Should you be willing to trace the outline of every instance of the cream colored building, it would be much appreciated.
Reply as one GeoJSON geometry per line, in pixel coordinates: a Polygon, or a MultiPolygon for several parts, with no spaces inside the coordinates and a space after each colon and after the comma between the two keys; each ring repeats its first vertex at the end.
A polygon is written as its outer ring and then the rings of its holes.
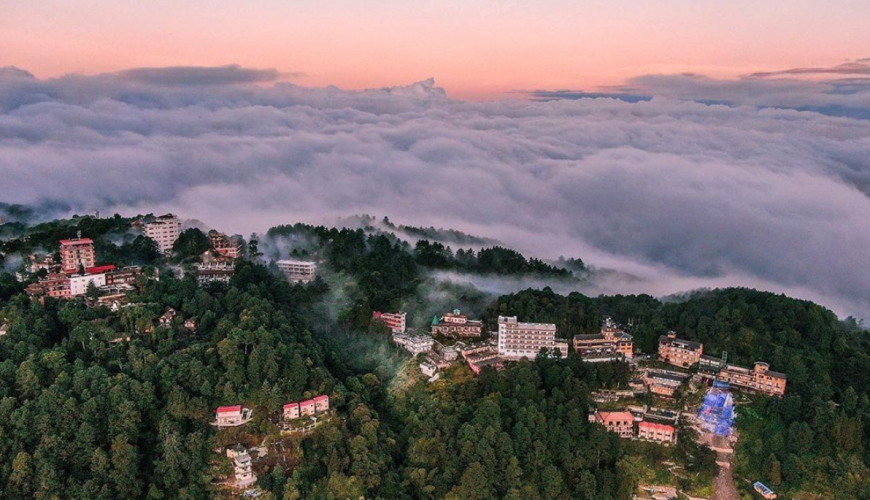
{"type": "Polygon", "coordinates": [[[290,260],[280,260],[276,262],[278,267],[287,277],[289,281],[294,282],[308,283],[314,279],[316,274],[317,266],[316,262],[288,259],[290,260]]]}
{"type": "Polygon", "coordinates": [[[144,226],[144,235],[156,242],[158,247],[158,251],[162,254],[166,254],[171,252],[174,244],[181,232],[181,222],[174,214],[167,214],[157,218],[144,226]]]}
{"type": "Polygon", "coordinates": [[[499,328],[498,341],[498,353],[501,357],[518,359],[525,357],[533,360],[542,348],[560,348],[562,358],[567,357],[567,342],[556,340],[556,325],[547,323],[530,323],[518,322],[516,317],[499,316],[498,321],[499,328]]]}

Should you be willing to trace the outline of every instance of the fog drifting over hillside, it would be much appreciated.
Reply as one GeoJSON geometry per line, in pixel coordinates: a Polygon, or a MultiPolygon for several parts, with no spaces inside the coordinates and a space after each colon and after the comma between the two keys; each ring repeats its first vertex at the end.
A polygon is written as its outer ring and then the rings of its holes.
{"type": "Polygon", "coordinates": [[[625,279],[618,272],[597,283],[595,292],[643,292],[663,294],[704,286],[752,286],[816,300],[843,314],[870,316],[870,123],[870,85],[859,79],[829,83],[771,79],[766,74],[730,83],[689,75],[637,78],[618,93],[650,95],[651,99],[574,99],[578,93],[538,92],[539,100],[468,102],[451,99],[430,80],[405,87],[358,92],[265,83],[277,72],[228,67],[131,70],[114,74],[40,80],[19,69],[0,68],[0,202],[59,206],[71,211],[175,212],[233,233],[262,232],[273,224],[318,221],[359,213],[386,215],[403,224],[449,227],[498,240],[540,257],[576,256],[593,265],[624,271],[641,279],[625,279]]]}

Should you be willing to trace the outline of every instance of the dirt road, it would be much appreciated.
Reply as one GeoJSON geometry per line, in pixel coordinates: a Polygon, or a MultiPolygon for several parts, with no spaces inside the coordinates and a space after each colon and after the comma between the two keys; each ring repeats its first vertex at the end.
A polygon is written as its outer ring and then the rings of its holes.
{"type": "Polygon", "coordinates": [[[717,462],[728,463],[728,467],[720,465],[719,473],[713,482],[714,492],[711,500],[739,500],[739,495],[734,480],[732,471],[730,465],[730,456],[722,453],[717,453],[717,462]]]}

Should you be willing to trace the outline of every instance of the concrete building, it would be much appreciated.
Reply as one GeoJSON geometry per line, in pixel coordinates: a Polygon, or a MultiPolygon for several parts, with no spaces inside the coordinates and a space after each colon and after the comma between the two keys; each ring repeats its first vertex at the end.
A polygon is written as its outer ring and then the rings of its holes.
{"type": "Polygon", "coordinates": [[[294,282],[308,283],[314,279],[317,271],[317,264],[314,262],[289,259],[287,260],[280,260],[276,262],[277,266],[285,275],[289,281],[294,282]]]}
{"type": "Polygon", "coordinates": [[[432,348],[434,341],[434,339],[429,335],[412,331],[402,333],[395,333],[392,335],[393,341],[413,355],[429,352],[432,348]]]}
{"type": "Polygon", "coordinates": [[[245,424],[252,419],[253,410],[244,408],[240,405],[236,405],[234,406],[222,406],[217,408],[215,421],[211,424],[218,427],[233,427],[245,424]]]}
{"type": "Polygon", "coordinates": [[[556,325],[545,323],[528,323],[518,322],[516,317],[498,316],[499,329],[498,338],[498,354],[502,357],[516,359],[525,358],[534,359],[542,348],[560,348],[562,358],[567,357],[567,342],[556,342],[556,325]]]}
{"type": "Polygon", "coordinates": [[[143,273],[141,267],[135,266],[128,266],[120,269],[116,269],[106,272],[106,285],[128,284],[135,285],[137,280],[137,277],[143,273]]]}
{"type": "Polygon", "coordinates": [[[208,234],[212,249],[219,254],[229,259],[236,259],[242,256],[242,246],[239,242],[231,240],[226,234],[214,230],[210,230],[208,234]]]}
{"type": "Polygon", "coordinates": [[[386,325],[394,333],[404,333],[406,329],[406,312],[389,313],[385,313],[374,311],[372,318],[375,321],[380,321],[386,325]]]}
{"type": "Polygon", "coordinates": [[[633,358],[633,337],[620,329],[616,325],[610,318],[606,318],[600,332],[596,334],[576,335],[573,340],[573,346],[584,362],[600,362],[624,360],[633,358]]]}
{"type": "Polygon", "coordinates": [[[616,433],[619,437],[629,439],[634,436],[634,417],[631,412],[625,411],[616,411],[612,412],[595,410],[589,416],[589,423],[598,423],[604,426],[610,432],[616,433]]]}
{"type": "Polygon", "coordinates": [[[316,412],[316,405],[314,399],[309,399],[299,403],[300,416],[313,416],[316,412]]]}
{"type": "Polygon", "coordinates": [[[480,337],[483,332],[483,325],[481,321],[469,319],[467,315],[461,314],[460,309],[454,309],[452,312],[443,314],[440,318],[436,316],[433,319],[431,327],[431,334],[434,336],[442,336],[452,338],[463,338],[480,337]]]}
{"type": "Polygon", "coordinates": [[[87,291],[89,284],[93,283],[97,288],[102,287],[107,284],[105,272],[98,274],[73,275],[69,277],[70,292],[70,296],[73,297],[84,295],[87,291]]]}
{"type": "Polygon", "coordinates": [[[48,275],[42,280],[36,283],[29,285],[25,290],[28,295],[33,298],[51,297],[58,299],[68,299],[71,297],[70,286],[70,279],[66,274],[60,273],[54,273],[48,275]]]}
{"type": "Polygon", "coordinates": [[[173,323],[175,317],[178,313],[172,308],[168,308],[165,313],[158,318],[160,328],[167,329],[171,327],[173,323]]]}
{"type": "Polygon", "coordinates": [[[228,458],[233,461],[234,475],[234,480],[232,486],[237,489],[245,489],[251,486],[257,481],[257,476],[253,473],[252,463],[250,455],[246,449],[240,445],[229,449],[226,452],[228,458]]]}
{"type": "Polygon", "coordinates": [[[93,241],[89,238],[84,238],[78,237],[74,239],[64,240],[60,240],[60,251],[62,268],[64,273],[70,274],[77,273],[81,267],[84,269],[94,267],[96,262],[93,241]]]}
{"type": "Polygon", "coordinates": [[[181,222],[174,214],[165,214],[144,225],[144,235],[156,242],[160,253],[165,254],[171,253],[174,244],[181,232],[181,222]]]}
{"type": "Polygon", "coordinates": [[[783,396],[785,392],[787,383],[787,378],[785,374],[779,372],[771,371],[768,363],[764,362],[756,362],[752,369],[732,364],[727,365],[718,373],[717,380],[722,382],[726,382],[738,388],[752,392],[762,393],[771,396],[783,396]]]}
{"type": "Polygon", "coordinates": [[[668,444],[676,442],[676,431],[674,427],[670,425],[655,423],[653,422],[643,421],[638,424],[638,439],[668,444]]]}
{"type": "Polygon", "coordinates": [[[430,377],[434,376],[437,372],[438,368],[431,360],[426,360],[420,363],[419,367],[421,371],[426,377],[430,377]]]}
{"type": "Polygon", "coordinates": [[[324,412],[329,410],[330,406],[330,401],[328,395],[319,395],[313,398],[315,406],[315,413],[319,413],[324,412]]]}
{"type": "Polygon", "coordinates": [[[703,353],[703,344],[696,342],[676,338],[675,332],[668,332],[668,334],[659,337],[658,352],[659,359],[664,362],[676,366],[685,368],[698,364],[703,353]]]}
{"type": "Polygon", "coordinates": [[[201,287],[212,283],[222,283],[229,284],[234,274],[235,267],[232,263],[215,261],[207,263],[202,263],[197,265],[197,282],[201,287]]]}
{"type": "Polygon", "coordinates": [[[298,401],[297,402],[289,403],[283,406],[283,419],[286,420],[298,419],[301,415],[298,401]]]}
{"type": "Polygon", "coordinates": [[[668,398],[673,397],[677,390],[688,377],[688,375],[673,371],[657,370],[647,370],[643,376],[643,381],[650,392],[656,395],[668,398]]]}

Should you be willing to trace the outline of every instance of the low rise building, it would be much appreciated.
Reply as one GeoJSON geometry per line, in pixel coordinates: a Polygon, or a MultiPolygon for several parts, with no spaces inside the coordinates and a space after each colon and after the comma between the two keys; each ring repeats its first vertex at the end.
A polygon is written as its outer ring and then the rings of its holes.
{"type": "Polygon", "coordinates": [[[27,294],[33,298],[51,297],[58,299],[68,299],[71,297],[70,286],[70,279],[66,274],[60,273],[53,273],[48,275],[43,279],[36,283],[29,285],[25,290],[27,294]]]}
{"type": "Polygon", "coordinates": [[[106,272],[106,285],[128,284],[135,285],[137,280],[137,277],[142,274],[142,268],[138,266],[128,266],[118,269],[113,269],[106,272]]]}
{"type": "Polygon", "coordinates": [[[286,260],[280,260],[275,263],[285,275],[289,281],[294,282],[308,283],[315,278],[317,270],[317,264],[314,262],[290,259],[286,260]]]}
{"type": "Polygon", "coordinates": [[[649,369],[643,374],[643,380],[649,392],[656,395],[669,398],[674,396],[677,390],[688,377],[688,374],[679,373],[674,371],[658,370],[649,369]]]}
{"type": "Polygon", "coordinates": [[[764,362],[756,362],[752,369],[736,365],[730,364],[721,370],[717,376],[717,380],[728,383],[732,386],[752,392],[760,393],[771,396],[783,396],[785,392],[787,383],[787,378],[785,374],[779,372],[771,371],[768,363],[764,362]]]}
{"type": "Polygon", "coordinates": [[[178,313],[171,307],[166,310],[166,312],[158,318],[159,326],[164,329],[167,329],[171,327],[175,317],[178,313]]]}
{"type": "Polygon", "coordinates": [[[8,332],[9,326],[8,322],[3,322],[1,323],[0,324],[0,337],[5,336],[8,332]]]}
{"type": "Polygon", "coordinates": [[[600,332],[596,334],[576,335],[573,340],[574,348],[584,362],[598,362],[615,361],[633,358],[633,337],[620,329],[616,325],[610,318],[606,318],[600,332]]]}
{"type": "Polygon", "coordinates": [[[676,442],[676,429],[671,425],[655,423],[653,422],[643,421],[638,424],[638,439],[668,444],[676,442]]]}
{"type": "Polygon", "coordinates": [[[373,320],[382,322],[386,326],[394,333],[404,333],[406,330],[406,312],[389,313],[385,313],[374,311],[372,317],[373,320]]]}
{"type": "Polygon", "coordinates": [[[215,420],[211,424],[218,427],[233,427],[245,424],[252,419],[253,410],[244,408],[240,405],[236,405],[232,406],[222,406],[217,408],[215,420]]]}
{"type": "Polygon", "coordinates": [[[703,344],[696,342],[677,338],[676,333],[671,331],[667,335],[663,335],[659,337],[658,351],[659,359],[664,362],[676,366],[686,368],[698,364],[703,353],[703,344]]]}
{"type": "Polygon", "coordinates": [[[432,361],[427,359],[420,363],[419,367],[422,373],[427,377],[432,377],[438,372],[438,367],[432,361]]]}
{"type": "Polygon", "coordinates": [[[319,395],[313,398],[315,405],[315,412],[318,413],[328,411],[330,407],[330,401],[328,395],[319,395]]]}
{"type": "Polygon", "coordinates": [[[145,236],[155,241],[161,254],[167,254],[171,253],[175,242],[178,238],[181,232],[181,222],[174,214],[166,214],[156,218],[155,220],[144,225],[144,232],[145,236]]]}
{"type": "Polygon", "coordinates": [[[96,274],[74,275],[69,277],[70,291],[70,296],[73,297],[84,295],[87,291],[90,284],[92,284],[98,288],[106,285],[106,274],[103,273],[96,274]]]}
{"type": "Polygon", "coordinates": [[[301,414],[300,413],[299,402],[294,402],[283,405],[283,416],[282,414],[284,420],[291,420],[300,418],[301,414]]]}
{"type": "Polygon", "coordinates": [[[409,331],[404,333],[396,333],[392,335],[393,341],[413,355],[429,352],[433,346],[434,340],[431,336],[413,331],[409,331]]]}
{"type": "Polygon", "coordinates": [[[228,285],[234,275],[235,267],[231,262],[210,262],[208,263],[201,263],[197,265],[197,283],[201,286],[205,286],[212,283],[224,283],[228,285]]]}
{"type": "Polygon", "coordinates": [[[462,314],[459,309],[454,309],[452,312],[446,313],[439,317],[434,317],[431,326],[431,334],[434,336],[441,336],[451,338],[472,338],[482,336],[483,330],[483,326],[482,321],[469,319],[467,315],[462,314]]]}
{"type": "Polygon", "coordinates": [[[498,339],[498,354],[504,358],[518,359],[523,358],[534,359],[543,348],[550,349],[559,348],[563,357],[567,357],[567,342],[556,342],[556,325],[547,323],[532,323],[518,322],[517,317],[499,316],[498,321],[499,328],[498,339]]]}
{"type": "Polygon", "coordinates": [[[238,241],[228,238],[226,234],[211,229],[208,234],[212,249],[219,254],[229,259],[236,259],[242,256],[242,246],[238,241]]]}
{"type": "Polygon", "coordinates": [[[308,399],[310,400],[305,400],[299,403],[300,415],[304,417],[305,416],[313,416],[316,412],[316,407],[315,403],[313,399],[308,399]]]}
{"type": "Polygon", "coordinates": [[[598,423],[602,425],[610,432],[616,433],[619,437],[629,439],[633,437],[634,433],[634,416],[629,411],[599,411],[595,410],[589,416],[589,423],[598,423]]]}

